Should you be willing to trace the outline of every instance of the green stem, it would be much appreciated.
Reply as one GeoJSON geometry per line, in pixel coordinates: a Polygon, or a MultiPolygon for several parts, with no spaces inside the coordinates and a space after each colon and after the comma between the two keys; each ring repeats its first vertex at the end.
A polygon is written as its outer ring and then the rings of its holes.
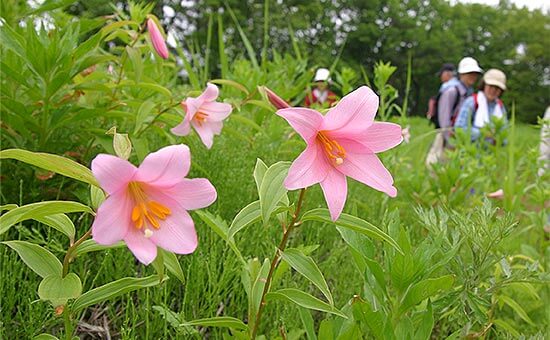
{"type": "Polygon", "coordinates": [[[265,301],[265,297],[269,290],[273,275],[278,266],[280,262],[281,253],[283,252],[286,247],[290,234],[297,224],[298,217],[301,209],[306,189],[304,187],[300,192],[295,213],[294,214],[291,222],[286,230],[283,235],[283,237],[274,255],[262,294],[261,298],[261,302],[257,312],[251,337],[251,338],[255,340],[258,329],[259,324],[264,307],[266,303],[265,301]]]}
{"type": "Polygon", "coordinates": [[[136,134],[136,138],[139,138],[143,133],[146,130],[155,123],[158,118],[164,113],[177,106],[180,105],[180,102],[178,102],[174,104],[172,103],[170,103],[170,105],[164,109],[158,112],[152,120],[136,134]]]}
{"type": "MultiPolygon", "coordinates": [[[[112,96],[111,97],[111,98],[113,102],[115,98],[119,87],[119,85],[122,80],[124,65],[128,56],[128,52],[125,49],[122,55],[122,57],[120,63],[120,69],[117,80],[115,83],[115,85],[112,96]]],[[[137,42],[143,33],[145,32],[146,24],[144,23],[141,27],[138,33],[132,42],[127,46],[132,47],[137,43],[137,42]]]]}
{"type": "Polygon", "coordinates": [[[72,258],[74,252],[79,245],[85,240],[89,237],[91,236],[92,231],[90,228],[84,235],[69,247],[65,255],[63,263],[63,277],[65,277],[68,273],[68,269],[70,261],[72,258]]]}
{"type": "Polygon", "coordinates": [[[66,340],[71,340],[72,338],[73,329],[73,325],[71,321],[70,312],[70,311],[67,305],[65,305],[65,308],[63,312],[64,317],[65,335],[66,340]]]}

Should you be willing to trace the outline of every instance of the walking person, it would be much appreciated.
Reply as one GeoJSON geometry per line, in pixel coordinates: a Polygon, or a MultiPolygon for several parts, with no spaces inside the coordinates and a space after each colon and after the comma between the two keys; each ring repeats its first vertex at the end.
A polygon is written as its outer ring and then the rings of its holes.
{"type": "Polygon", "coordinates": [[[473,87],[482,71],[475,59],[470,57],[465,57],[459,62],[458,69],[459,79],[454,85],[446,87],[438,96],[436,116],[434,118],[436,126],[440,130],[437,134],[426,159],[426,164],[429,165],[440,161],[443,155],[445,148],[449,146],[449,139],[452,133],[452,126],[458,110],[464,101],[473,91],[473,87]]]}
{"type": "Polygon", "coordinates": [[[434,119],[436,111],[436,107],[439,96],[447,87],[452,86],[457,86],[458,80],[455,75],[455,66],[450,63],[444,63],[438,72],[438,76],[439,76],[441,83],[440,87],[437,94],[431,97],[430,98],[428,104],[428,110],[426,114],[428,119],[434,119]]]}
{"type": "MultiPolygon", "coordinates": [[[[507,121],[505,107],[500,97],[506,89],[506,76],[501,70],[495,69],[490,69],[484,74],[479,91],[466,99],[460,109],[454,126],[457,129],[462,129],[470,132],[472,141],[476,141],[480,139],[481,135],[481,129],[492,124],[495,118],[507,121]]],[[[484,136],[485,141],[495,144],[495,136],[492,135],[488,136],[484,136]]]]}
{"type": "Polygon", "coordinates": [[[306,107],[311,107],[315,105],[323,107],[329,107],[336,102],[337,98],[336,94],[332,92],[329,88],[330,76],[330,71],[325,68],[319,68],[316,72],[314,79],[315,84],[315,88],[311,92],[307,94],[304,103],[306,107]]]}

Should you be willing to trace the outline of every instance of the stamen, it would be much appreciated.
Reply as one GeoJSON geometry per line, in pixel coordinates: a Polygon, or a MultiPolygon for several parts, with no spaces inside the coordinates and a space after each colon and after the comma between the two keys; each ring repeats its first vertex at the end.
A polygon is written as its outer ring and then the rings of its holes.
{"type": "Polygon", "coordinates": [[[199,125],[200,126],[202,126],[202,123],[206,121],[206,119],[209,115],[208,114],[201,111],[197,111],[199,112],[196,112],[193,118],[199,125]]]}
{"type": "Polygon", "coordinates": [[[343,164],[346,154],[345,149],[335,140],[331,139],[326,135],[326,131],[319,131],[316,137],[319,142],[323,144],[323,147],[327,156],[334,161],[335,165],[339,165],[343,164]]]}
{"type": "MultiPolygon", "coordinates": [[[[160,228],[160,220],[164,220],[171,214],[171,210],[167,207],[156,201],[149,200],[143,188],[145,184],[138,182],[131,182],[128,187],[130,195],[132,198],[135,204],[131,214],[131,219],[137,229],[141,229],[147,224],[156,229],[160,228]]],[[[144,231],[146,237],[150,237],[152,235],[152,231],[146,227],[144,231]]]]}

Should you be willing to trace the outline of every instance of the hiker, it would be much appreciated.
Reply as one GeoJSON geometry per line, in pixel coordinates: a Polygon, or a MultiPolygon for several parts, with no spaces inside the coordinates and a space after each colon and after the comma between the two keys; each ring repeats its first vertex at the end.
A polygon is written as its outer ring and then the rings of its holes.
{"type": "Polygon", "coordinates": [[[426,164],[429,165],[439,161],[443,155],[444,149],[449,146],[449,139],[451,135],[453,122],[456,117],[457,112],[466,97],[470,95],[473,91],[473,86],[482,72],[476,60],[470,57],[465,57],[459,62],[458,69],[459,78],[456,84],[447,87],[437,96],[437,110],[432,120],[435,124],[436,128],[441,130],[436,136],[426,159],[426,164]]]}
{"type": "MultiPolygon", "coordinates": [[[[506,123],[506,110],[500,97],[506,89],[506,76],[501,70],[495,69],[490,69],[484,74],[479,91],[466,99],[460,109],[454,126],[457,129],[469,130],[471,134],[471,141],[479,140],[481,133],[481,129],[486,126],[490,125],[495,118],[502,119],[506,123]]],[[[493,144],[495,143],[494,136],[488,136],[484,139],[493,144]]]]}
{"type": "Polygon", "coordinates": [[[315,88],[311,92],[306,95],[305,102],[305,107],[312,107],[313,105],[325,107],[329,107],[336,102],[337,98],[336,94],[331,91],[328,87],[330,80],[330,71],[325,68],[319,68],[316,72],[314,79],[315,84],[315,88]]]}
{"type": "Polygon", "coordinates": [[[447,87],[452,86],[456,86],[459,80],[455,76],[455,68],[453,64],[449,63],[444,63],[438,72],[438,76],[439,76],[441,83],[438,94],[433,96],[429,99],[428,108],[426,115],[428,119],[432,119],[435,116],[437,100],[440,93],[444,91],[447,87]]]}

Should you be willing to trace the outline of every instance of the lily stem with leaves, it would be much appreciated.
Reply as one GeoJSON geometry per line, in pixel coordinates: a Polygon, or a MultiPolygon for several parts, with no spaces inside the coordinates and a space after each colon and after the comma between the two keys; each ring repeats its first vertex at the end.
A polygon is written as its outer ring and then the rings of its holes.
{"type": "Polygon", "coordinates": [[[275,272],[280,262],[281,254],[284,250],[288,242],[289,236],[295,227],[299,224],[298,219],[301,209],[303,202],[306,189],[304,188],[300,190],[299,198],[296,205],[296,209],[293,215],[292,220],[285,232],[284,231],[283,237],[273,257],[268,275],[266,279],[265,285],[262,293],[261,300],[256,316],[251,336],[252,339],[255,339],[263,310],[266,303],[265,301],[265,297],[269,290],[272,279],[275,272]]]}
{"type": "Polygon", "coordinates": [[[75,242],[68,248],[63,261],[63,272],[62,276],[64,277],[68,274],[68,270],[69,264],[73,256],[73,254],[77,247],[89,237],[91,236],[92,230],[93,229],[89,229],[82,237],[75,242]]]}

